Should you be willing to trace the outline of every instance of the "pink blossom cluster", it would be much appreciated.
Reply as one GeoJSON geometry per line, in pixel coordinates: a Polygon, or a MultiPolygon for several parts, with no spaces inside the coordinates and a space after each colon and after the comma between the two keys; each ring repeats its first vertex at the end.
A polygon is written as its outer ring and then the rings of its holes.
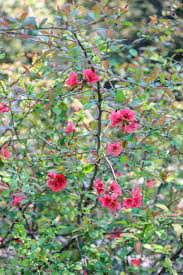
{"type": "Polygon", "coordinates": [[[66,179],[64,174],[57,174],[53,171],[52,171],[48,173],[48,178],[49,176],[48,183],[48,187],[50,187],[54,193],[55,192],[62,190],[66,185],[67,181],[67,179],[66,179]]]}
{"type": "Polygon", "coordinates": [[[133,133],[138,126],[138,122],[134,119],[135,113],[135,111],[128,109],[123,109],[119,111],[113,111],[110,117],[111,122],[111,126],[114,127],[116,126],[121,129],[123,133],[133,133]]]}
{"type": "Polygon", "coordinates": [[[65,133],[67,133],[67,134],[71,132],[75,132],[76,130],[74,126],[73,128],[73,122],[72,121],[68,121],[68,123],[65,129],[65,133]]]}
{"type": "Polygon", "coordinates": [[[109,189],[107,190],[105,190],[105,184],[98,178],[95,182],[94,180],[94,185],[96,189],[99,196],[98,199],[98,200],[101,204],[103,209],[104,208],[107,207],[109,210],[113,212],[117,210],[117,209],[121,209],[121,205],[117,200],[118,197],[121,193],[121,189],[119,185],[114,180],[111,184],[110,182],[109,189]],[[100,197],[101,193],[103,193],[103,197],[100,197]]]}
{"type": "MultiPolygon", "coordinates": [[[[90,69],[87,69],[83,71],[83,76],[85,80],[86,80],[93,85],[95,83],[99,81],[99,77],[96,75],[94,71],[90,69]]],[[[71,72],[69,75],[69,77],[67,81],[66,82],[69,86],[71,88],[77,84],[78,82],[77,77],[77,73],[75,72],[71,72]]]]}
{"type": "MultiPolygon", "coordinates": [[[[4,156],[6,160],[8,160],[10,156],[10,152],[9,151],[4,149],[5,148],[1,148],[1,149],[0,153],[2,153],[3,157],[4,156]]],[[[1,155],[0,155],[0,159],[1,159],[1,155]]]]}
{"type": "Polygon", "coordinates": [[[142,196],[139,189],[137,188],[139,187],[135,187],[133,191],[131,192],[132,196],[133,197],[125,198],[123,201],[123,206],[126,208],[124,209],[134,208],[134,207],[136,208],[140,206],[142,201],[142,196]]]}
{"type": "Polygon", "coordinates": [[[111,232],[110,234],[109,232],[109,237],[107,238],[111,240],[116,238],[120,238],[122,233],[123,233],[123,228],[119,228],[121,229],[113,229],[111,232]],[[112,233],[114,232],[116,232],[117,230],[117,233],[112,233]]]}
{"type": "Polygon", "coordinates": [[[5,102],[1,102],[0,105],[0,112],[2,113],[10,111],[9,110],[9,109],[6,104],[5,102]]]}
{"type": "Polygon", "coordinates": [[[139,266],[141,263],[139,259],[132,259],[131,261],[131,265],[135,266],[139,266]]]}

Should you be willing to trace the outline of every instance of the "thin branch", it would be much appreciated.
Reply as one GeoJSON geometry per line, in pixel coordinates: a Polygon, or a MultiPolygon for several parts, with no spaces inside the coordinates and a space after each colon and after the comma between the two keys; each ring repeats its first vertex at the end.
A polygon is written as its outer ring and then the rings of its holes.
{"type": "Polygon", "coordinates": [[[104,152],[103,155],[107,162],[111,170],[113,177],[114,181],[118,182],[117,181],[117,179],[113,168],[111,163],[105,154],[104,152]]]}

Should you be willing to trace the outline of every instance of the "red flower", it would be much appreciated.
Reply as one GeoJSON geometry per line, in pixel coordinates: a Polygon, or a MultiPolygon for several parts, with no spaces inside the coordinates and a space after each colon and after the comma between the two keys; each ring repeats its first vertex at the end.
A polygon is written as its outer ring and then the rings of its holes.
{"type": "Polygon", "coordinates": [[[22,199],[23,201],[23,197],[21,196],[19,197],[15,196],[13,200],[13,206],[18,206],[21,202],[22,199]]]}
{"type": "Polygon", "coordinates": [[[123,120],[130,121],[132,121],[135,115],[135,112],[133,110],[127,109],[122,109],[124,110],[120,110],[120,114],[123,120]]]}
{"type": "MultiPolygon", "coordinates": [[[[2,148],[1,147],[1,152],[3,156],[4,156],[6,160],[8,160],[10,156],[10,152],[9,151],[2,148]]],[[[1,159],[1,155],[0,157],[1,159]]]]}
{"type": "Polygon", "coordinates": [[[48,174],[49,179],[48,180],[48,187],[50,187],[54,193],[55,192],[62,190],[66,185],[67,181],[67,179],[65,179],[65,175],[63,174],[57,174],[52,171],[48,174]]]}
{"type": "Polygon", "coordinates": [[[15,242],[19,244],[20,245],[21,245],[21,241],[20,238],[16,238],[18,239],[15,239],[15,242]]]}
{"type": "Polygon", "coordinates": [[[102,206],[102,208],[109,207],[110,203],[111,203],[112,199],[108,194],[105,194],[104,197],[98,197],[98,199],[102,206]]]}
{"type": "Polygon", "coordinates": [[[137,122],[133,121],[134,122],[130,122],[128,125],[127,123],[122,125],[121,128],[122,132],[124,133],[128,132],[126,133],[133,133],[138,126],[139,124],[137,122]]]}
{"type": "Polygon", "coordinates": [[[108,239],[112,240],[110,239],[120,238],[122,233],[123,233],[123,228],[120,229],[121,231],[117,233],[112,233],[112,232],[119,231],[118,229],[113,229],[111,232],[111,235],[109,232],[109,236],[108,239]]]}
{"type": "Polygon", "coordinates": [[[114,127],[117,125],[117,127],[119,127],[121,123],[121,129],[123,133],[133,133],[138,126],[138,122],[134,120],[135,112],[135,111],[128,109],[123,109],[118,112],[114,111],[112,112],[110,118],[111,122],[111,126],[114,127]]]}
{"type": "Polygon", "coordinates": [[[122,147],[121,147],[119,142],[117,142],[113,144],[109,144],[108,147],[108,153],[110,154],[114,153],[113,154],[116,158],[120,153],[122,151],[122,147]]]}
{"type": "Polygon", "coordinates": [[[139,207],[142,201],[142,197],[140,191],[136,186],[132,192],[131,191],[133,198],[127,198],[123,200],[123,204],[126,209],[130,208],[139,207]]]}
{"type": "Polygon", "coordinates": [[[139,259],[132,259],[131,264],[131,265],[135,266],[139,266],[141,263],[139,259]]]}
{"type": "Polygon", "coordinates": [[[121,204],[118,202],[116,200],[113,196],[108,206],[109,209],[113,212],[117,210],[117,209],[121,209],[121,204]]]}
{"type": "Polygon", "coordinates": [[[121,177],[121,174],[118,170],[116,173],[116,177],[121,177]]]}
{"type": "Polygon", "coordinates": [[[93,84],[99,81],[99,77],[95,74],[95,72],[89,69],[87,69],[83,71],[83,75],[89,83],[93,84]]]}
{"type": "Polygon", "coordinates": [[[114,194],[112,194],[113,196],[113,197],[117,198],[121,193],[121,189],[120,185],[118,185],[114,180],[109,186],[110,191],[114,194]]]}
{"type": "Polygon", "coordinates": [[[132,195],[134,199],[135,203],[135,207],[139,207],[141,205],[142,197],[139,189],[137,188],[139,187],[135,187],[133,191],[132,190],[132,195]]]}
{"type": "Polygon", "coordinates": [[[139,122],[132,121],[134,122],[130,122],[127,128],[127,132],[129,133],[133,133],[135,131],[139,124],[137,123],[139,122]]]}
{"type": "Polygon", "coordinates": [[[67,134],[71,132],[75,132],[76,130],[73,126],[73,122],[69,121],[68,122],[68,123],[65,129],[65,133],[67,133],[67,134]]]}
{"type": "Polygon", "coordinates": [[[146,185],[148,188],[152,188],[154,183],[154,180],[151,180],[147,182],[146,185]]]}
{"type": "Polygon", "coordinates": [[[96,189],[98,193],[98,195],[99,195],[106,190],[104,188],[105,184],[102,182],[101,181],[99,178],[95,181],[94,180],[94,184],[96,189]]]}
{"type": "Polygon", "coordinates": [[[123,201],[123,206],[126,208],[124,209],[134,208],[135,206],[135,200],[132,198],[125,198],[123,201]]]}
{"type": "Polygon", "coordinates": [[[77,73],[73,72],[72,71],[69,75],[69,77],[67,81],[66,82],[69,86],[71,88],[75,85],[76,85],[78,81],[77,80],[77,73]]]}
{"type": "Polygon", "coordinates": [[[0,112],[2,113],[10,111],[9,110],[9,109],[5,103],[6,102],[1,102],[0,107],[0,112]]]}
{"type": "Polygon", "coordinates": [[[120,112],[113,111],[111,114],[110,118],[111,122],[111,126],[114,127],[117,125],[118,126],[121,124],[123,119],[121,114],[120,113],[120,112]]]}

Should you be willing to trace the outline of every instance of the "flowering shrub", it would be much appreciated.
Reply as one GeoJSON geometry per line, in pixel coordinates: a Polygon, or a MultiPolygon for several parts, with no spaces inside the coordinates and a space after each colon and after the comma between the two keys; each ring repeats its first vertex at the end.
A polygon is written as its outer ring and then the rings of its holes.
{"type": "Polygon", "coordinates": [[[182,54],[182,49],[172,49],[175,35],[180,32],[179,20],[166,14],[161,16],[152,14],[136,33],[137,39],[126,39],[129,33],[135,33],[129,6],[121,1],[102,1],[88,4],[88,8],[67,0],[63,7],[55,5],[54,1],[36,1],[30,8],[26,2],[18,9],[16,18],[5,16],[0,19],[0,33],[7,46],[7,51],[11,52],[12,44],[15,40],[18,46],[11,64],[5,53],[0,53],[1,66],[5,76],[0,81],[1,102],[0,107],[1,116],[0,159],[0,201],[1,213],[0,236],[1,257],[0,274],[31,274],[61,274],[65,275],[80,274],[121,274],[177,274],[182,271],[183,236],[182,217],[182,115],[182,73],[181,64],[176,58],[177,53],[182,54]],[[42,11],[41,17],[36,16],[38,10],[42,11]]]}

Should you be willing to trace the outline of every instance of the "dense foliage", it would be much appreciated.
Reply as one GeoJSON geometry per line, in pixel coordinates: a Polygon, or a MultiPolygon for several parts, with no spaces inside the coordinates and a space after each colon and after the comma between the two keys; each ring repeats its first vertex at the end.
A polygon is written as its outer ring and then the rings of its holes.
{"type": "Polygon", "coordinates": [[[0,31],[2,46],[0,54],[1,66],[0,77],[0,134],[0,214],[0,252],[0,274],[106,274],[182,274],[183,258],[183,203],[182,186],[183,182],[182,145],[182,86],[183,73],[181,63],[182,48],[174,48],[176,37],[180,37],[182,20],[175,12],[183,7],[179,3],[166,9],[151,15],[136,29],[132,9],[129,16],[130,4],[106,1],[88,3],[88,7],[72,1],[55,6],[52,1],[40,1],[41,16],[33,16],[34,9],[37,14],[36,6],[23,5],[16,16],[12,18],[11,9],[0,20],[0,31]],[[129,41],[128,35],[135,32],[135,40],[129,41]]]}

